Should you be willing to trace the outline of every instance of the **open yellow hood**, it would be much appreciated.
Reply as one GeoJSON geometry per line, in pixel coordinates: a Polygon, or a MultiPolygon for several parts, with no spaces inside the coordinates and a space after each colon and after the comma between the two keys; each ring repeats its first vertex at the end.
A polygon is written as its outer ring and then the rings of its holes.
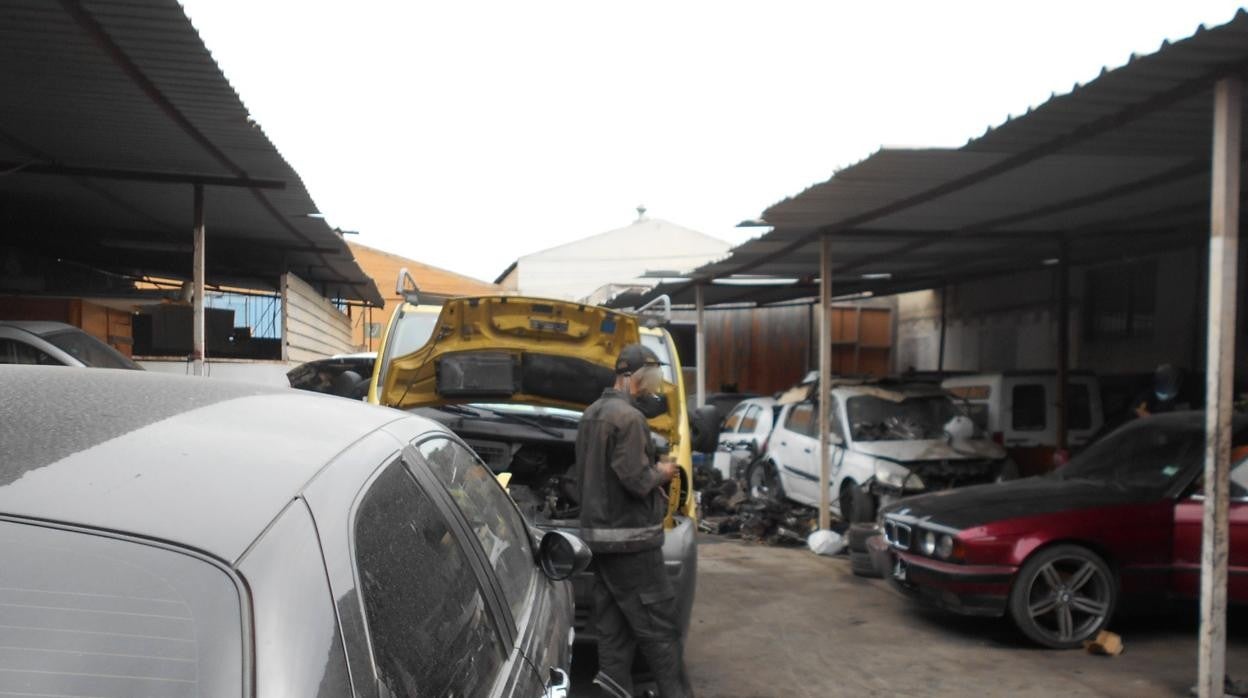
{"type": "Polygon", "coordinates": [[[379,402],[393,407],[406,408],[461,402],[509,402],[583,409],[614,381],[614,364],[622,347],[641,341],[636,318],[597,306],[561,301],[509,296],[493,296],[453,299],[445,304],[428,342],[418,350],[396,358],[384,370],[379,402]]]}

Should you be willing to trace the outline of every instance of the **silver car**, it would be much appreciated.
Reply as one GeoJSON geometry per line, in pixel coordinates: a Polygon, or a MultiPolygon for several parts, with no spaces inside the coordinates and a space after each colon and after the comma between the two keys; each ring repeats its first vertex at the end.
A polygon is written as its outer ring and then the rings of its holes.
{"type": "Polygon", "coordinates": [[[22,364],[142,370],[140,366],[117,350],[78,328],[61,322],[45,321],[0,321],[0,364],[22,364]]]}
{"type": "Polygon", "coordinates": [[[567,695],[573,615],[571,578],[590,562],[587,547],[567,533],[535,534],[491,474],[456,436],[436,423],[404,413],[308,392],[140,372],[0,365],[0,561],[0,686],[16,694],[50,696],[498,696],[509,698],[567,695]]]}

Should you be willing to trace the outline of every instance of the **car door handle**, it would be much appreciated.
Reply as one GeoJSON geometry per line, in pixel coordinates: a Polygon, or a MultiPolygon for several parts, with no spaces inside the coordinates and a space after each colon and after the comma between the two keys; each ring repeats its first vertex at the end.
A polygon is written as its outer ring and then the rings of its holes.
{"type": "Polygon", "coordinates": [[[808,448],[804,448],[803,450],[805,454],[810,454],[812,453],[812,449],[808,448]]]}
{"type": "Polygon", "coordinates": [[[787,448],[787,442],[781,441],[780,444],[782,446],[786,446],[787,448]]]}
{"type": "Polygon", "coordinates": [[[544,698],[568,698],[570,689],[570,678],[564,670],[554,667],[550,667],[550,682],[545,688],[544,698]]]}

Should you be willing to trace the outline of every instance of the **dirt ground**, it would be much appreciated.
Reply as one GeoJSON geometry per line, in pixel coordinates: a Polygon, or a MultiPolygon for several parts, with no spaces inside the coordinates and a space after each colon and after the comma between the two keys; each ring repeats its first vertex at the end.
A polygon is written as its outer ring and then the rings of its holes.
{"type": "MultiPolygon", "coordinates": [[[[700,538],[698,591],[686,654],[689,671],[699,698],[743,698],[787,696],[1063,696],[1112,696],[1136,698],[1185,696],[1195,680],[1197,612],[1195,606],[1117,620],[1111,629],[1123,636],[1126,652],[1115,658],[1093,656],[1081,651],[1053,651],[1032,647],[1005,620],[964,618],[919,607],[893,592],[884,581],[854,578],[846,558],[819,558],[802,549],[774,548],[705,536],[700,538]]],[[[1232,614],[1226,664],[1242,678],[1248,678],[1248,614],[1238,610],[1232,614]]],[[[575,696],[594,695],[585,689],[592,674],[593,653],[579,652],[574,666],[577,682],[575,696]]]]}

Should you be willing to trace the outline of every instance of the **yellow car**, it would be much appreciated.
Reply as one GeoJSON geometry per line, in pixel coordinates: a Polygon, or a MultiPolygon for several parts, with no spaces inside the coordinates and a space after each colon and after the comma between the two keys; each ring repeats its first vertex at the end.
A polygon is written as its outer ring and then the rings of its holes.
{"type": "MultiPolygon", "coordinates": [[[[649,421],[656,444],[681,467],[671,486],[663,552],[668,572],[681,599],[681,629],[687,631],[696,580],[696,507],[692,487],[692,455],[683,380],[674,343],[665,329],[641,326],[655,318],[627,314],[596,306],[563,301],[510,296],[451,298],[441,308],[421,306],[413,293],[391,316],[370,381],[369,402],[417,412],[449,427],[506,483],[512,498],[536,529],[578,533],[580,509],[570,495],[577,429],[581,412],[614,382],[614,364],[621,347],[638,341],[654,351],[666,365],[662,397],[649,421]]],[[[593,629],[586,625],[590,613],[592,576],[575,577],[577,640],[593,641],[593,629]]]]}

